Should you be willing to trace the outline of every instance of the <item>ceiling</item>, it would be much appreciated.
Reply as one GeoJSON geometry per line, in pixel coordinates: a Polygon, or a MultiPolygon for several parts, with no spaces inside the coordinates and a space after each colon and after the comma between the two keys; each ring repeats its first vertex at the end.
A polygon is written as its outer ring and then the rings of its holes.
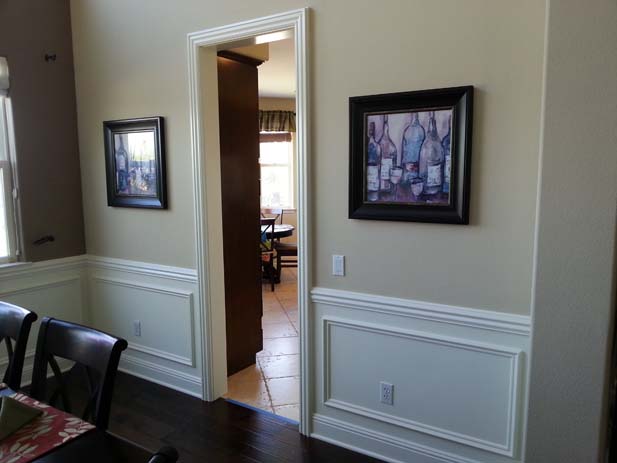
{"type": "Polygon", "coordinates": [[[269,43],[269,59],[258,67],[258,75],[259,97],[285,98],[295,98],[296,89],[295,86],[295,66],[294,39],[286,39],[269,43]]]}

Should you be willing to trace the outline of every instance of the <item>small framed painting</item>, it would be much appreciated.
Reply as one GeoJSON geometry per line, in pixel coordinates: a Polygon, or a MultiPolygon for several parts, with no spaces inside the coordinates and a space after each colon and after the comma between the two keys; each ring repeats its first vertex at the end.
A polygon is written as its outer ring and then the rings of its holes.
{"type": "Polygon", "coordinates": [[[108,205],[114,207],[125,207],[167,209],[165,165],[164,121],[162,117],[143,118],[111,121],[104,122],[104,133],[106,164],[108,205]]]}
{"type": "Polygon", "coordinates": [[[473,102],[473,86],[460,87],[368,96],[353,97],[349,99],[350,119],[350,151],[349,218],[362,219],[469,224],[469,203],[473,102]]]}

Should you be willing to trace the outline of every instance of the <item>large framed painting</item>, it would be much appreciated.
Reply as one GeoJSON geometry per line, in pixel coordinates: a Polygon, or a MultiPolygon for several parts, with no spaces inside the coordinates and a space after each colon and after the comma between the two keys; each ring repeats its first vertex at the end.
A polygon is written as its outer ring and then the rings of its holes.
{"type": "Polygon", "coordinates": [[[366,96],[353,97],[349,99],[350,118],[350,151],[349,218],[362,219],[469,224],[469,206],[473,103],[473,86],[366,96]]]}
{"type": "Polygon", "coordinates": [[[111,121],[104,122],[104,133],[106,164],[108,205],[115,207],[125,207],[167,209],[165,158],[164,122],[162,117],[143,118],[111,121]]]}

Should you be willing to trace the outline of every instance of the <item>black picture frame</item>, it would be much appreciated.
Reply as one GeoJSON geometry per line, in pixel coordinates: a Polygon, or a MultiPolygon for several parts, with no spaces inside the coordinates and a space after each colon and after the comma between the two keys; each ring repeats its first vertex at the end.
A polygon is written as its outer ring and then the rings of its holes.
{"type": "MultiPolygon", "coordinates": [[[[457,87],[355,97],[349,98],[350,136],[349,209],[349,219],[357,219],[421,222],[453,224],[469,224],[469,214],[473,110],[473,86],[457,87]],[[369,116],[396,114],[407,114],[432,112],[434,120],[435,111],[448,111],[449,117],[448,122],[451,152],[448,188],[443,204],[432,204],[424,198],[424,203],[399,202],[394,192],[395,201],[390,202],[377,199],[372,202],[367,199],[369,185],[367,149],[369,142],[369,116]]],[[[398,176],[407,174],[405,170],[398,166],[398,176]]],[[[411,176],[409,182],[409,195],[411,195],[411,176]]],[[[381,182],[379,184],[379,197],[381,197],[381,182]]],[[[417,183],[421,183],[420,174],[417,183]]]]}
{"type": "Polygon", "coordinates": [[[156,116],[103,122],[106,165],[106,175],[108,206],[155,209],[168,209],[167,194],[165,152],[164,117],[156,116]],[[137,135],[147,145],[148,157],[152,157],[151,148],[154,153],[153,159],[143,160],[136,160],[128,158],[131,154],[127,141],[130,134],[137,135]],[[129,153],[124,147],[125,142],[129,153]]]}

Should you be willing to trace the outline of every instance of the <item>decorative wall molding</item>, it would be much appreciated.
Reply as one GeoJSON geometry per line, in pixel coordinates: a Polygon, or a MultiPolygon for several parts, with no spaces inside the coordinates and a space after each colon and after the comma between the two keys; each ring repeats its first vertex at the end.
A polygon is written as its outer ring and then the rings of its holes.
{"type": "Polygon", "coordinates": [[[188,305],[189,317],[189,323],[187,336],[190,338],[191,352],[190,357],[185,357],[166,351],[133,342],[129,343],[129,348],[150,355],[173,362],[193,367],[195,366],[195,337],[193,293],[192,291],[170,288],[164,286],[117,279],[117,278],[97,276],[91,276],[90,279],[96,283],[135,289],[147,292],[167,295],[184,299],[188,305]]]}
{"type": "Polygon", "coordinates": [[[40,291],[46,289],[54,288],[68,285],[75,282],[82,282],[82,276],[80,275],[78,276],[72,277],[41,283],[30,283],[26,286],[22,288],[7,290],[0,290],[0,297],[5,297],[34,292],[40,291]]]}
{"type": "Polygon", "coordinates": [[[519,408],[518,400],[520,393],[520,358],[522,354],[521,350],[508,347],[489,344],[430,333],[398,329],[371,323],[359,323],[329,317],[323,319],[323,380],[322,385],[324,405],[358,415],[377,420],[385,423],[471,446],[503,455],[513,457],[515,452],[516,433],[519,418],[517,412],[519,408]],[[467,434],[379,411],[332,397],[331,380],[333,373],[331,366],[331,354],[332,328],[337,326],[359,331],[374,333],[459,349],[500,357],[509,362],[510,378],[508,389],[508,415],[505,434],[502,442],[494,442],[467,434]]]}
{"type": "Polygon", "coordinates": [[[32,276],[47,272],[52,273],[63,271],[76,270],[80,271],[86,268],[87,262],[87,255],[76,256],[33,263],[29,262],[10,264],[0,266],[0,281],[4,281],[32,276]]]}
{"type": "Polygon", "coordinates": [[[334,306],[385,314],[463,326],[524,336],[530,336],[531,320],[530,316],[519,315],[486,310],[466,308],[407,299],[389,297],[378,295],[317,287],[311,291],[312,302],[334,306]]]}
{"type": "Polygon", "coordinates": [[[164,286],[144,283],[127,280],[122,280],[117,278],[97,276],[91,276],[91,281],[100,282],[106,284],[141,290],[149,292],[163,294],[178,297],[192,301],[193,291],[187,291],[174,288],[169,288],[164,286]]]}
{"type": "Polygon", "coordinates": [[[179,356],[173,353],[142,345],[137,343],[130,342],[128,348],[132,350],[150,355],[161,359],[180,364],[192,367],[194,367],[194,360],[191,358],[179,356]]]}
{"type": "Polygon", "coordinates": [[[393,463],[405,463],[419,459],[433,463],[481,463],[480,461],[443,451],[363,427],[320,414],[314,414],[312,419],[314,431],[311,437],[363,454],[393,463]]]}
{"type": "MultiPolygon", "coordinates": [[[[124,287],[144,291],[150,294],[180,298],[172,309],[188,310],[188,319],[186,313],[182,311],[182,325],[186,324],[186,329],[176,330],[181,333],[183,343],[190,342],[190,355],[170,352],[155,345],[146,345],[129,341],[129,348],[122,356],[122,371],[198,397],[202,396],[201,376],[185,373],[188,368],[200,373],[196,368],[197,358],[196,354],[194,293],[196,285],[196,270],[94,256],[83,255],[66,258],[34,263],[22,263],[4,266],[0,266],[0,298],[16,298],[19,305],[20,295],[36,294],[38,316],[61,316],[53,310],[63,300],[62,292],[52,290],[66,286],[66,298],[72,298],[71,320],[84,319],[95,304],[89,307],[92,284],[105,284],[105,291],[115,291],[114,288],[124,287]],[[49,311],[45,311],[45,299],[53,293],[55,300],[49,311]],[[74,301],[79,292],[80,304],[74,301]]],[[[24,384],[29,383],[32,370],[34,348],[27,352],[24,368],[24,384]]],[[[7,365],[8,359],[4,357],[0,359],[0,372],[7,365]]],[[[36,330],[32,330],[31,341],[35,343],[36,330]]],[[[63,368],[72,366],[68,363],[63,368]]]]}
{"type": "Polygon", "coordinates": [[[119,271],[146,276],[193,283],[197,283],[197,271],[193,269],[182,268],[142,262],[106,257],[87,255],[86,259],[89,269],[103,269],[119,271]]]}

